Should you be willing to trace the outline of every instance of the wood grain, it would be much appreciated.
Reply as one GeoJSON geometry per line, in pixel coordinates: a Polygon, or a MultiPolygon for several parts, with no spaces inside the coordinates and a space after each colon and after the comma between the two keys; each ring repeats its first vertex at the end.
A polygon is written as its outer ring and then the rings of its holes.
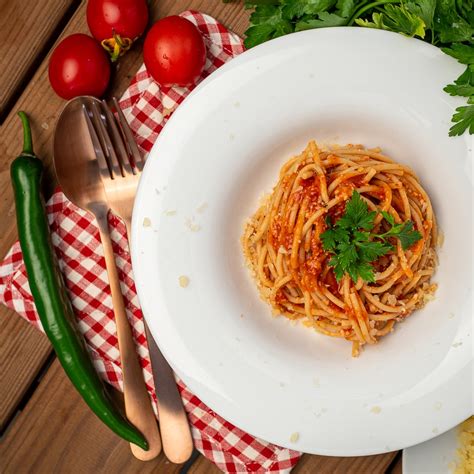
{"type": "Polygon", "coordinates": [[[51,352],[51,346],[47,338],[8,308],[0,306],[0,361],[1,366],[0,373],[0,431],[3,431],[9,419],[10,419],[51,352]]]}
{"type": "Polygon", "coordinates": [[[16,93],[31,73],[35,65],[41,57],[44,49],[55,35],[57,28],[66,19],[71,8],[78,4],[79,0],[44,0],[40,1],[20,0],[0,0],[0,120],[2,120],[9,106],[14,100],[16,93]]]}
{"type": "Polygon", "coordinates": [[[400,451],[397,456],[397,457],[392,464],[387,472],[387,474],[402,474],[403,472],[402,464],[403,456],[401,451],[400,451]]]}
{"type": "MultiPolygon", "coordinates": [[[[15,218],[15,209],[10,181],[9,168],[11,161],[20,153],[22,137],[20,122],[15,113],[19,110],[26,110],[31,120],[35,153],[43,159],[47,167],[45,183],[47,192],[51,192],[56,184],[51,170],[52,156],[52,138],[56,120],[64,104],[63,100],[56,96],[49,85],[47,71],[49,54],[40,65],[0,128],[0,212],[0,257],[4,256],[17,237],[15,218]]],[[[50,350],[40,334],[37,334],[19,320],[0,332],[0,348],[2,356],[2,390],[9,394],[0,401],[0,421],[4,422],[12,413],[50,350]],[[11,383],[15,379],[11,392],[4,381],[11,383]]],[[[239,3],[226,5],[219,1],[181,1],[164,0],[155,2],[150,13],[153,19],[180,12],[188,8],[210,13],[239,34],[243,32],[247,22],[248,14],[239,3]]],[[[121,95],[128,85],[135,72],[142,62],[140,41],[120,62],[114,74],[109,95],[121,95]]],[[[85,15],[85,3],[83,1],[60,36],[63,37],[73,33],[88,32],[85,15]]],[[[43,0],[39,2],[32,2],[50,15],[53,11],[52,0],[43,0]]],[[[9,69],[21,68],[22,60],[17,54],[9,65],[9,69]]],[[[16,318],[11,313],[2,308],[2,319],[16,318]]],[[[5,3],[11,4],[15,3],[8,0],[0,0],[0,8],[5,3]]]]}
{"type": "Polygon", "coordinates": [[[393,460],[396,456],[397,452],[390,453],[373,456],[357,457],[333,457],[310,455],[304,455],[293,471],[294,474],[311,474],[315,473],[320,474],[380,474],[385,473],[393,460]]]}
{"type": "MultiPolygon", "coordinates": [[[[175,474],[179,472],[179,466],[169,463],[163,455],[151,461],[141,463],[131,455],[128,443],[120,439],[99,420],[88,408],[65,375],[56,359],[42,381],[25,409],[19,416],[2,441],[0,456],[3,474],[30,473],[59,473],[63,474],[92,473],[165,473],[175,474]]],[[[219,472],[210,462],[202,458],[190,472],[201,474],[219,472]]]]}
{"type": "MultiPolygon", "coordinates": [[[[0,213],[0,259],[4,256],[17,237],[15,218],[15,209],[9,175],[10,162],[21,152],[22,136],[20,122],[16,114],[17,110],[25,110],[30,117],[35,151],[38,156],[42,158],[47,167],[45,182],[46,191],[51,192],[56,184],[51,170],[52,156],[52,139],[56,120],[65,102],[56,96],[50,87],[47,72],[49,53],[39,66],[0,129],[0,213]]],[[[0,354],[2,358],[2,390],[8,391],[8,396],[0,398],[0,420],[3,424],[12,414],[50,350],[46,340],[21,321],[16,321],[7,329],[0,331],[0,354]],[[8,382],[13,384],[10,389],[8,382]]],[[[216,0],[186,1],[161,0],[153,2],[151,13],[153,19],[180,12],[188,8],[210,13],[240,35],[246,27],[248,14],[238,2],[228,5],[216,0]]],[[[129,84],[131,78],[142,63],[141,46],[140,41],[120,62],[114,74],[109,95],[120,96],[129,84]]],[[[62,33],[60,38],[76,32],[88,32],[85,14],[86,3],[83,1],[62,33]]],[[[34,3],[52,15],[52,0],[42,0],[34,3]]],[[[15,316],[2,307],[0,315],[6,320],[15,316]]],[[[7,0],[0,0],[0,5],[14,3],[7,0]]],[[[16,56],[13,65],[22,59],[16,56]]]]}

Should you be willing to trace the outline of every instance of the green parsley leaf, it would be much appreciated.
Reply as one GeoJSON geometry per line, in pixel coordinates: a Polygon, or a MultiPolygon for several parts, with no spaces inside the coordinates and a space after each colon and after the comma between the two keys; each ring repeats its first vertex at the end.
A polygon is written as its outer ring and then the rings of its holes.
{"type": "Polygon", "coordinates": [[[437,0],[437,4],[434,19],[434,30],[438,37],[440,42],[444,44],[448,43],[467,42],[471,41],[474,33],[474,24],[472,25],[462,16],[459,15],[456,4],[456,0],[437,0]]]}
{"type": "Polygon", "coordinates": [[[335,12],[323,11],[317,14],[317,18],[310,15],[306,15],[296,22],[295,31],[300,31],[309,29],[329,27],[342,26],[347,25],[348,22],[354,10],[354,0],[338,0],[336,6],[335,12]]]}
{"type": "Polygon", "coordinates": [[[346,269],[346,271],[349,275],[355,284],[356,283],[357,283],[359,275],[359,266],[355,264],[350,264],[346,269]]]}
{"type": "Polygon", "coordinates": [[[282,10],[284,18],[291,20],[296,17],[302,17],[306,13],[307,1],[305,0],[282,0],[282,10]]]}
{"type": "Polygon", "coordinates": [[[246,0],[245,3],[245,7],[248,8],[252,8],[261,5],[278,5],[280,4],[280,0],[246,0]]]}
{"type": "Polygon", "coordinates": [[[382,14],[376,12],[372,14],[372,23],[370,20],[359,18],[355,20],[355,22],[358,26],[371,28],[380,29],[386,29],[382,21],[382,14]]]}
{"type": "Polygon", "coordinates": [[[368,282],[374,282],[374,273],[371,263],[389,252],[394,250],[388,238],[398,238],[403,248],[408,248],[422,238],[421,234],[415,230],[412,220],[396,224],[393,216],[385,211],[380,211],[385,220],[390,224],[390,229],[382,234],[374,234],[369,231],[373,230],[376,211],[368,211],[368,206],[357,191],[353,191],[351,198],[347,203],[344,214],[332,226],[330,217],[327,215],[325,219],[328,229],[319,236],[324,250],[332,254],[329,265],[333,267],[337,282],[347,273],[356,284],[359,277],[368,282]]]}
{"type": "Polygon", "coordinates": [[[310,29],[321,28],[329,27],[342,26],[347,24],[348,19],[340,16],[339,15],[326,12],[321,12],[323,13],[318,14],[318,19],[302,20],[296,23],[295,27],[295,31],[301,31],[310,29]]]}
{"type": "Polygon", "coordinates": [[[359,276],[368,281],[373,281],[373,272],[369,263],[391,250],[392,246],[387,243],[370,240],[371,236],[369,231],[373,228],[376,212],[368,210],[367,203],[363,200],[358,192],[354,191],[347,203],[344,213],[332,227],[331,221],[326,215],[326,223],[329,228],[320,236],[324,250],[333,254],[328,265],[333,266],[337,282],[341,279],[345,273],[349,274],[353,281],[357,282],[359,276]]]}
{"type": "Polygon", "coordinates": [[[398,224],[394,224],[394,218],[390,215],[391,219],[387,219],[388,214],[382,211],[382,214],[387,221],[392,225],[391,229],[383,234],[378,235],[375,237],[382,239],[386,243],[386,238],[394,237],[399,239],[403,249],[405,250],[412,246],[415,243],[422,238],[421,234],[418,231],[414,230],[414,226],[412,221],[406,221],[402,223],[398,224]]]}
{"type": "Polygon", "coordinates": [[[312,16],[330,9],[336,4],[336,0],[281,0],[283,17],[289,20],[295,20],[306,15],[312,16]]]}
{"type": "Polygon", "coordinates": [[[250,17],[250,21],[251,25],[246,32],[245,45],[248,48],[255,46],[266,41],[292,32],[293,28],[292,24],[282,16],[282,10],[279,6],[263,4],[262,5],[258,5],[250,17]]]}
{"type": "Polygon", "coordinates": [[[338,242],[349,242],[349,237],[345,230],[337,227],[334,227],[322,233],[320,237],[323,245],[323,249],[326,251],[330,251],[334,250],[338,242]]]}
{"type": "Polygon", "coordinates": [[[403,226],[397,235],[397,237],[400,241],[403,249],[406,250],[422,238],[421,234],[417,231],[413,229],[413,221],[406,221],[403,226]]]}
{"type": "MultiPolygon", "coordinates": [[[[462,135],[468,129],[470,134],[474,134],[474,105],[469,105],[456,108],[456,113],[452,116],[452,121],[454,124],[449,131],[449,136],[455,136],[462,135]]],[[[472,104],[473,102],[471,97],[468,102],[468,103],[472,104]]]]}
{"type": "Polygon", "coordinates": [[[398,32],[410,37],[418,36],[421,38],[425,38],[425,23],[421,17],[416,14],[410,12],[404,4],[398,6],[391,4],[386,4],[381,13],[373,13],[372,17],[373,23],[360,19],[355,20],[357,25],[361,26],[370,27],[398,32]]]}
{"type": "Polygon", "coordinates": [[[445,87],[443,90],[453,96],[457,95],[467,97],[474,95],[474,64],[467,66],[465,71],[458,79],[454,81],[454,84],[451,84],[445,87]]]}
{"type": "Polygon", "coordinates": [[[344,18],[348,18],[349,17],[353,14],[355,6],[355,0],[338,0],[336,6],[338,15],[339,15],[344,18]]]}
{"type": "Polygon", "coordinates": [[[368,263],[361,263],[359,266],[359,275],[362,279],[363,280],[369,283],[374,283],[375,281],[374,271],[374,267],[368,263]]]}
{"type": "Polygon", "coordinates": [[[432,28],[433,24],[434,15],[436,7],[436,0],[414,0],[406,2],[406,7],[408,11],[422,19],[423,23],[424,21],[425,28],[430,29],[432,28]]]}
{"type": "Polygon", "coordinates": [[[329,262],[329,265],[333,267],[333,270],[337,281],[339,282],[345,274],[345,270],[338,264],[338,260],[334,255],[329,262]]]}
{"type": "Polygon", "coordinates": [[[386,243],[371,241],[367,240],[366,242],[357,242],[356,244],[361,261],[365,263],[369,263],[388,253],[392,248],[391,244],[386,243]]]}
{"type": "Polygon", "coordinates": [[[355,230],[359,228],[362,228],[366,230],[371,230],[373,227],[373,222],[376,215],[376,211],[368,212],[368,208],[367,203],[363,200],[358,192],[353,191],[352,198],[347,202],[344,215],[336,222],[336,226],[347,229],[351,228],[355,230]]]}
{"type": "Polygon", "coordinates": [[[464,64],[474,64],[474,45],[468,45],[457,43],[453,43],[450,48],[441,48],[443,52],[451,56],[456,59],[460,62],[464,64]]]}
{"type": "Polygon", "coordinates": [[[345,270],[352,264],[356,263],[358,258],[357,249],[353,243],[345,242],[341,242],[336,246],[338,262],[342,267],[345,270]]]}
{"type": "Polygon", "coordinates": [[[385,219],[386,220],[393,226],[395,225],[395,220],[393,216],[387,212],[385,211],[380,211],[382,215],[385,219]]]}

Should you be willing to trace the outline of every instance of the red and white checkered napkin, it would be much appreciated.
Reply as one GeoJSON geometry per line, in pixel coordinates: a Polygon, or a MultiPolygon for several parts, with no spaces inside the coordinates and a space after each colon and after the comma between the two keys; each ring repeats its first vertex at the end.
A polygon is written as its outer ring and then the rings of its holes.
{"type": "MultiPolygon", "coordinates": [[[[58,190],[47,203],[47,210],[53,241],[81,329],[91,350],[96,368],[105,380],[118,389],[122,389],[122,379],[112,303],[98,230],[91,216],[75,206],[58,190]]],[[[225,472],[241,473],[246,472],[289,472],[299,459],[300,453],[273,445],[253,437],[232,425],[206,406],[179,380],[179,388],[191,425],[196,448],[225,472]]],[[[142,149],[148,153],[171,112],[189,94],[190,88],[160,88],[149,76],[142,65],[120,102],[142,149]]],[[[133,325],[135,339],[146,383],[156,408],[156,400],[142,316],[134,284],[125,228],[120,220],[112,215],[109,220],[117,263],[129,319],[133,325]]],[[[28,321],[42,330],[30,292],[20,247],[16,242],[0,267],[0,301],[13,309],[28,321]]],[[[231,58],[243,51],[242,40],[211,17],[197,12],[186,11],[182,15],[197,25],[205,39],[208,53],[203,77],[208,75],[231,58]]]]}

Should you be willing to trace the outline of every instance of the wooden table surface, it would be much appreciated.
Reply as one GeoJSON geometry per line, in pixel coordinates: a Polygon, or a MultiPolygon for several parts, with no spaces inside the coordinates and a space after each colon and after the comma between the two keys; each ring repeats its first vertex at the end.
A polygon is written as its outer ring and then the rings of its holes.
{"type": "MultiPolygon", "coordinates": [[[[145,464],[133,458],[127,443],[119,439],[92,414],[77,394],[58,363],[46,338],[7,308],[0,306],[0,428],[1,432],[0,473],[116,473],[149,472],[178,473],[183,467],[169,463],[163,455],[145,464]]],[[[55,184],[51,171],[52,151],[52,136],[56,120],[64,102],[54,94],[49,85],[47,73],[48,59],[54,45],[61,38],[75,32],[88,33],[85,14],[86,0],[0,0],[0,257],[4,256],[17,237],[12,191],[9,180],[9,165],[21,149],[21,131],[16,112],[22,108],[31,116],[36,152],[48,165],[47,192],[51,192],[55,184]]],[[[376,456],[353,458],[342,458],[305,455],[294,470],[295,473],[362,473],[401,473],[401,453],[394,452],[376,456]]],[[[224,3],[220,0],[156,0],[151,2],[151,16],[153,20],[191,8],[210,14],[241,36],[247,27],[249,13],[240,2],[224,3]]],[[[143,42],[139,42],[121,61],[113,76],[110,95],[121,95],[142,62],[141,47],[143,42]]],[[[187,472],[194,473],[214,473],[220,471],[201,455],[187,472]]]]}

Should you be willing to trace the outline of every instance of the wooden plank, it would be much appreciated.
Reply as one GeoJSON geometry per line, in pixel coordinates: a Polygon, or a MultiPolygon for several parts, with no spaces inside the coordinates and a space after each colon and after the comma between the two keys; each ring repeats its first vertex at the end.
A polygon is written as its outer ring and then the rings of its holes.
{"type": "Polygon", "coordinates": [[[402,464],[403,456],[402,451],[400,451],[397,457],[392,464],[387,472],[387,474],[401,474],[403,473],[403,469],[402,464]]]}
{"type": "Polygon", "coordinates": [[[47,338],[41,333],[19,317],[12,311],[5,307],[0,306],[0,353],[1,368],[0,397],[0,431],[3,431],[7,423],[14,414],[14,412],[51,352],[51,346],[47,338]],[[11,337],[11,335],[21,335],[21,337],[11,337]]]}
{"type": "Polygon", "coordinates": [[[201,455],[194,463],[189,471],[188,470],[189,474],[221,474],[222,472],[217,466],[206,458],[201,455]]]}
{"type": "Polygon", "coordinates": [[[45,0],[32,2],[28,0],[0,0],[0,120],[5,116],[8,108],[14,101],[17,92],[32,73],[44,54],[44,50],[54,37],[57,29],[67,16],[71,14],[71,10],[77,6],[79,0],[45,0]]]}
{"type": "MultiPolygon", "coordinates": [[[[49,54],[39,67],[16,104],[15,109],[11,111],[0,129],[0,173],[5,170],[9,163],[18,153],[21,148],[21,134],[16,114],[17,110],[24,110],[31,116],[36,152],[50,168],[52,155],[52,137],[56,120],[65,102],[54,94],[50,87],[48,80],[47,67],[49,58],[49,54]]],[[[211,14],[238,34],[242,34],[246,27],[249,13],[240,2],[228,4],[213,0],[176,1],[170,0],[155,1],[151,9],[151,17],[155,19],[172,14],[176,14],[186,9],[199,10],[211,14]]],[[[141,52],[142,40],[140,40],[126,56],[121,59],[117,69],[113,75],[110,95],[120,96],[128,85],[130,80],[142,62],[142,56],[141,52]]],[[[85,15],[85,4],[83,1],[60,37],[79,32],[88,33],[85,15]]],[[[12,208],[11,199],[11,192],[1,200],[5,207],[12,208]]],[[[48,177],[50,188],[54,183],[51,173],[48,177]]],[[[1,179],[0,184],[0,189],[4,189],[2,185],[9,179],[1,179]]],[[[2,207],[0,209],[0,215],[4,215],[2,207]]]]}
{"type": "MultiPolygon", "coordinates": [[[[136,472],[144,473],[161,472],[177,474],[181,466],[171,464],[162,453],[157,459],[147,462],[138,461],[131,455],[128,443],[120,439],[99,420],[88,408],[65,375],[57,359],[42,381],[25,409],[3,439],[0,454],[2,461],[2,472],[6,474],[37,472],[85,473],[136,472]]],[[[210,461],[201,456],[188,472],[195,474],[216,474],[220,472],[210,461]]]]}
{"type": "Polygon", "coordinates": [[[2,473],[33,472],[59,472],[63,473],[92,472],[165,472],[176,473],[178,469],[166,464],[165,458],[161,456],[156,460],[143,464],[131,455],[129,445],[114,434],[90,411],[65,375],[60,365],[56,359],[25,409],[19,416],[4,438],[0,450],[0,457],[2,461],[2,473]]]}
{"type": "Polygon", "coordinates": [[[381,474],[385,473],[393,460],[397,456],[397,452],[393,452],[374,456],[356,457],[334,457],[310,455],[304,455],[293,471],[294,474],[311,474],[315,473],[320,474],[381,474]]]}
{"type": "MultiPolygon", "coordinates": [[[[15,113],[19,110],[24,110],[31,116],[35,150],[38,156],[43,159],[48,168],[46,182],[49,192],[55,187],[55,181],[51,172],[52,152],[52,141],[55,122],[65,102],[56,96],[49,86],[47,71],[49,55],[43,61],[5,121],[0,127],[0,188],[2,192],[0,199],[0,258],[6,253],[17,237],[14,205],[9,176],[9,163],[20,153],[22,136],[19,120],[15,113]]],[[[8,391],[8,396],[0,396],[0,426],[9,419],[43,362],[50,352],[49,346],[41,336],[19,320],[10,323],[10,319],[17,319],[3,307],[1,311],[2,321],[8,321],[8,327],[4,323],[0,332],[0,357],[5,367],[2,371],[2,391],[8,391]]],[[[150,15],[155,19],[182,11],[189,8],[210,13],[238,33],[242,33],[246,26],[248,14],[239,3],[226,5],[219,1],[182,1],[155,1],[150,15]]],[[[114,76],[111,94],[120,96],[128,85],[131,78],[142,62],[141,44],[137,44],[121,61],[114,76]]],[[[17,3],[6,0],[0,0],[1,18],[5,18],[2,7],[5,2],[31,14],[38,8],[49,15],[56,15],[54,2],[61,5],[71,4],[72,0],[43,0],[34,3],[34,9],[20,8],[22,0],[17,3]]],[[[77,32],[88,32],[85,16],[86,2],[82,3],[63,32],[62,37],[77,32]]],[[[1,79],[7,71],[20,69],[23,59],[17,53],[8,68],[0,68],[1,79]]],[[[7,38],[19,45],[19,39],[24,24],[20,24],[15,30],[8,34],[7,38]]]]}

